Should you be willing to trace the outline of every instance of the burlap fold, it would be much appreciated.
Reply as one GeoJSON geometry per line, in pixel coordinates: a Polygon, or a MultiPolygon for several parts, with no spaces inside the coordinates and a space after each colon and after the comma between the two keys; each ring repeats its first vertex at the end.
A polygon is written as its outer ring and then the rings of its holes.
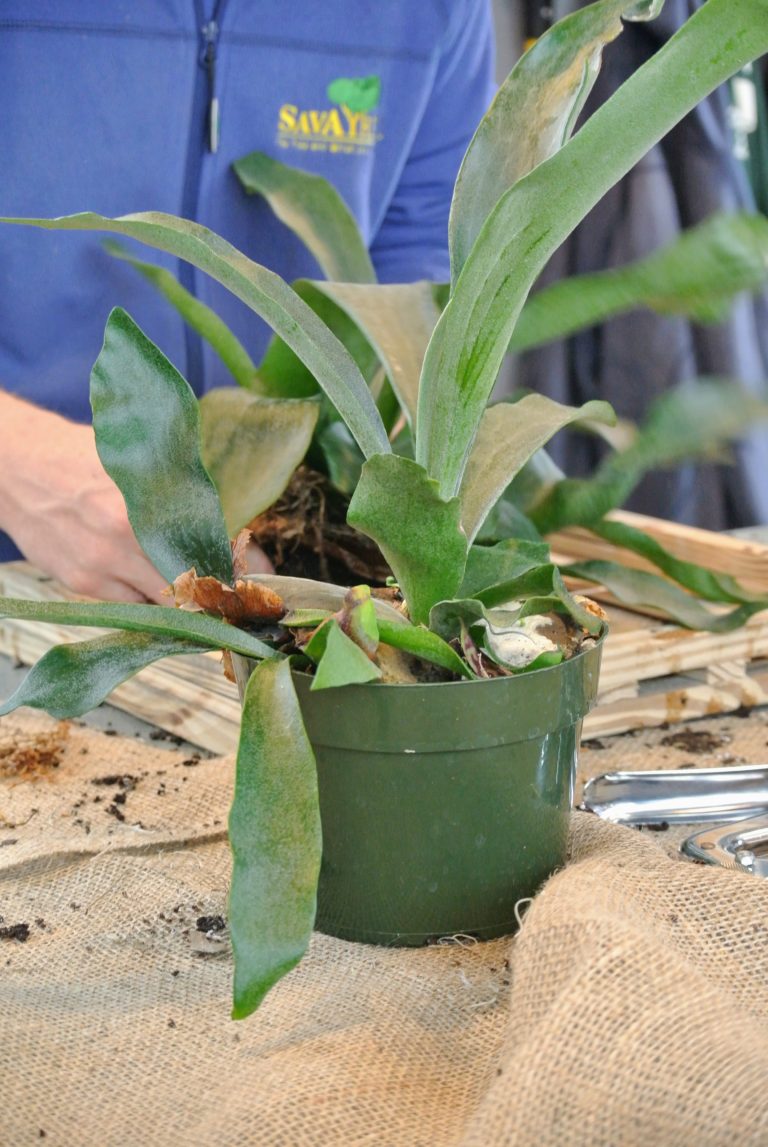
{"type": "MultiPolygon", "coordinates": [[[[763,1147],[768,1141],[768,882],[744,874],[699,866],[678,858],[671,835],[616,828],[583,813],[573,814],[572,860],[528,906],[519,938],[477,944],[462,938],[423,950],[383,949],[316,936],[306,960],[273,991],[255,1017],[236,1025],[228,1017],[232,962],[223,925],[230,862],[223,834],[233,775],[231,760],[193,761],[184,753],[78,728],[62,729],[42,716],[16,714],[0,724],[0,930],[0,1143],[97,1147],[256,1144],[265,1147],[512,1145],[763,1147]],[[9,746],[52,739],[55,764],[13,765],[9,746]]],[[[629,747],[651,765],[668,764],[660,732],[645,742],[622,737],[584,755],[593,772],[613,767],[629,747]]],[[[767,736],[760,714],[749,722],[730,721],[731,757],[760,760],[767,736]]],[[[716,764],[711,753],[695,763],[716,764]]]]}

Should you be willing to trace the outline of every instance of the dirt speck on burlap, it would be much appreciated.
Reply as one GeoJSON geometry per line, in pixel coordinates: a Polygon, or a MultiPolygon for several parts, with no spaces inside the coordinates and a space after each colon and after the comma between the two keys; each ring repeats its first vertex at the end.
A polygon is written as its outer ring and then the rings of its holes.
{"type": "Polygon", "coordinates": [[[694,730],[686,728],[681,728],[661,738],[660,744],[693,753],[708,753],[729,743],[733,739],[727,734],[719,734],[706,730],[694,730]]]}
{"type": "Polygon", "coordinates": [[[0,926],[0,940],[13,940],[21,942],[25,942],[29,939],[30,929],[29,924],[25,922],[0,926]]]}
{"type": "Polygon", "coordinates": [[[46,776],[59,767],[70,734],[70,722],[60,721],[52,729],[33,733],[25,733],[17,729],[9,730],[6,736],[0,740],[0,777],[31,780],[46,776]]]}

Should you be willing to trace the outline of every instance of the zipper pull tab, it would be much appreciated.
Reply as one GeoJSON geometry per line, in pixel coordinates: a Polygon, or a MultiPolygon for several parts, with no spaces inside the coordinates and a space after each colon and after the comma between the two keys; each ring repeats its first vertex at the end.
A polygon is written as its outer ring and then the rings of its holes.
{"type": "Polygon", "coordinates": [[[216,76],[216,51],[219,32],[219,26],[214,19],[202,26],[202,33],[205,46],[203,60],[208,79],[209,98],[208,107],[208,147],[210,152],[214,153],[218,152],[219,138],[219,123],[220,115],[219,102],[216,92],[215,84],[216,76]]]}

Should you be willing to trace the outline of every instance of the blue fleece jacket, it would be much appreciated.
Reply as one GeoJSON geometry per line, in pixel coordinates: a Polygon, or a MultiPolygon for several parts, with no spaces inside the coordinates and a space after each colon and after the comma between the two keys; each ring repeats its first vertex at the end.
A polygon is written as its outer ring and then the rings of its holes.
{"type": "MultiPolygon", "coordinates": [[[[287,279],[321,275],[309,254],[258,198],[245,196],[230,166],[235,159],[257,148],[328,179],[338,188],[357,217],[382,282],[448,278],[447,220],[451,191],[463,152],[492,95],[491,19],[488,0],[161,0],[0,0],[0,98],[5,124],[0,200],[0,215],[52,216],[92,210],[109,216],[156,209],[199,220],[287,279]],[[210,105],[215,96],[220,109],[218,148],[210,149],[210,105]]],[[[99,235],[43,232],[0,226],[0,386],[83,422],[89,418],[88,379],[111,307],[123,305],[200,392],[231,381],[219,362],[131,268],[104,253],[99,235]]],[[[269,333],[252,311],[207,277],[158,253],[137,250],[176,271],[198,296],[217,310],[259,360],[269,333]]],[[[0,560],[15,552],[0,539],[0,560]]]]}

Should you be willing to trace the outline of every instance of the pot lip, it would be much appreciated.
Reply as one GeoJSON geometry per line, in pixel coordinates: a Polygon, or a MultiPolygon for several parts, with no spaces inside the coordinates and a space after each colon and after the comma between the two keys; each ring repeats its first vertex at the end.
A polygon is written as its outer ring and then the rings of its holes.
{"type": "MultiPolygon", "coordinates": [[[[602,631],[596,638],[595,644],[573,656],[556,664],[527,672],[493,678],[463,678],[454,681],[396,682],[385,682],[377,681],[341,686],[333,692],[348,689],[385,690],[392,692],[419,689],[430,690],[474,686],[494,686],[498,689],[505,688],[512,688],[512,682],[541,680],[543,675],[567,671],[568,667],[601,650],[608,633],[608,626],[604,624],[602,631]]],[[[291,674],[304,682],[311,682],[314,675],[294,668],[291,674]]],[[[234,653],[233,657],[248,661],[253,660],[234,653]]]]}

